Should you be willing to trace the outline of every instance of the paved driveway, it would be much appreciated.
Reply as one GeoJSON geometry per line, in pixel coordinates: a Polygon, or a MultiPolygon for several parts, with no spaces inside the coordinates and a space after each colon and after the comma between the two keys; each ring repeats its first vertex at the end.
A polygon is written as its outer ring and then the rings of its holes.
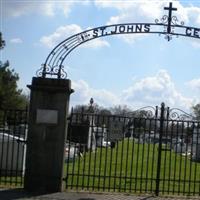
{"type": "Polygon", "coordinates": [[[48,194],[43,195],[35,194],[29,194],[24,191],[21,189],[12,189],[8,190],[1,190],[0,193],[0,200],[14,200],[14,199],[18,200],[22,199],[33,200],[31,199],[40,200],[167,200],[171,199],[178,200],[187,200],[191,199],[194,200],[200,199],[200,197],[156,197],[149,195],[142,195],[140,196],[130,195],[106,193],[96,193],[78,192],[80,193],[74,192],[67,192],[48,194]]]}

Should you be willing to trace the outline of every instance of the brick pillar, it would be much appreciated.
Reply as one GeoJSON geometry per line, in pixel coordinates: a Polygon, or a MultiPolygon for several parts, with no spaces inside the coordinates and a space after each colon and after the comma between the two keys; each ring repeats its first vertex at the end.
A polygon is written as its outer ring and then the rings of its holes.
{"type": "Polygon", "coordinates": [[[29,120],[28,130],[27,147],[26,160],[25,181],[24,186],[25,190],[33,192],[39,192],[43,193],[54,192],[58,192],[62,190],[63,167],[64,159],[64,150],[65,142],[67,131],[67,120],[69,104],[69,99],[70,95],[73,91],[71,88],[71,81],[63,79],[37,78],[34,77],[31,85],[28,85],[28,87],[31,91],[30,101],[29,120]]]}

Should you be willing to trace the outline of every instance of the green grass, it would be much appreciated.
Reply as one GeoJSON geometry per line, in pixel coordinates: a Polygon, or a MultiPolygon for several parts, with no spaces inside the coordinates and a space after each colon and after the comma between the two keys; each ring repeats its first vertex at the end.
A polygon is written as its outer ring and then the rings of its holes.
{"type": "MultiPolygon", "coordinates": [[[[132,192],[154,192],[156,188],[157,165],[158,153],[158,145],[146,144],[137,144],[131,138],[130,140],[126,139],[118,143],[115,148],[99,148],[95,151],[85,153],[83,157],[79,157],[65,166],[67,177],[66,187],[74,189],[80,189],[104,191],[132,192]]],[[[175,193],[194,194],[200,194],[200,164],[191,161],[189,156],[184,157],[171,151],[162,151],[160,174],[160,191],[171,194],[175,193]]]]}
{"type": "Polygon", "coordinates": [[[22,188],[23,186],[24,181],[24,177],[20,176],[1,176],[0,179],[0,188],[22,188]]]}

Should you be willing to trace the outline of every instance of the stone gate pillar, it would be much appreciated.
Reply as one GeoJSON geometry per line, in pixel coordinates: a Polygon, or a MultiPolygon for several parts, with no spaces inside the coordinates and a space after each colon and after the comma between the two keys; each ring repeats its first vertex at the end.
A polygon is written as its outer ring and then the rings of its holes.
{"type": "Polygon", "coordinates": [[[71,88],[71,81],[64,79],[36,78],[34,77],[32,80],[32,84],[27,86],[31,90],[30,103],[29,117],[28,134],[27,143],[26,162],[25,181],[24,186],[25,190],[33,192],[40,192],[44,193],[53,192],[58,192],[62,190],[63,167],[64,157],[64,150],[65,142],[67,131],[67,120],[69,103],[69,99],[70,95],[73,91],[71,88]]]}

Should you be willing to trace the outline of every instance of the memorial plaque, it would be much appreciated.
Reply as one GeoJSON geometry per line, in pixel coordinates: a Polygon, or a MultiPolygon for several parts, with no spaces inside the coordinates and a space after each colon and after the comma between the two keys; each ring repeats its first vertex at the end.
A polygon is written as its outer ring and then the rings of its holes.
{"type": "Polygon", "coordinates": [[[109,130],[109,141],[114,141],[121,140],[123,137],[123,123],[119,121],[114,121],[110,123],[109,130]]]}
{"type": "Polygon", "coordinates": [[[52,124],[56,125],[58,122],[58,111],[56,110],[39,109],[37,109],[37,110],[36,119],[36,123],[39,124],[52,124]]]}
{"type": "Polygon", "coordinates": [[[69,124],[68,128],[68,132],[67,139],[71,141],[72,142],[84,144],[87,144],[88,140],[89,130],[89,123],[71,123],[73,124],[69,124]]]}

